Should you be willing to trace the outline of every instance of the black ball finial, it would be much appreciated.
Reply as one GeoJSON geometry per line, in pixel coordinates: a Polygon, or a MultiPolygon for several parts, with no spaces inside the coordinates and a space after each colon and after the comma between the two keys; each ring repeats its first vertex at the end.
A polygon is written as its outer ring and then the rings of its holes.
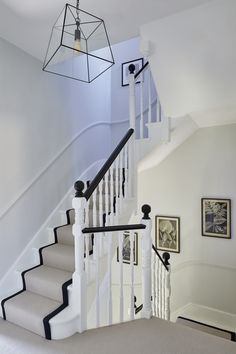
{"type": "Polygon", "coordinates": [[[142,207],[142,211],[144,215],[143,214],[143,218],[144,220],[148,220],[150,219],[149,215],[151,211],[151,207],[150,206],[146,204],[147,205],[143,205],[142,207]]]}
{"type": "Polygon", "coordinates": [[[134,74],[136,68],[134,64],[130,64],[128,68],[130,73],[130,74],[134,74]]]}
{"type": "Polygon", "coordinates": [[[83,191],[85,186],[83,181],[79,180],[80,181],[75,182],[74,187],[76,192],[75,197],[83,197],[83,191]]]}
{"type": "Polygon", "coordinates": [[[162,255],[165,265],[168,266],[170,265],[169,261],[170,257],[170,254],[168,252],[164,252],[166,253],[162,253],[164,254],[162,255]]]}

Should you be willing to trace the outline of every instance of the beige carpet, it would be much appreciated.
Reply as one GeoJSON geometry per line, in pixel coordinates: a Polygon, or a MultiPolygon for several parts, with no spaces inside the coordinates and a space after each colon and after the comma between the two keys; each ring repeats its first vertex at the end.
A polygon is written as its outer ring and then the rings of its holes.
{"type": "Polygon", "coordinates": [[[133,322],[95,330],[88,331],[83,334],[78,334],[65,340],[59,341],[48,341],[8,322],[0,320],[0,353],[3,354],[122,354],[222,354],[236,354],[236,343],[212,336],[181,325],[166,322],[155,318],[150,320],[138,320],[133,322]]]}

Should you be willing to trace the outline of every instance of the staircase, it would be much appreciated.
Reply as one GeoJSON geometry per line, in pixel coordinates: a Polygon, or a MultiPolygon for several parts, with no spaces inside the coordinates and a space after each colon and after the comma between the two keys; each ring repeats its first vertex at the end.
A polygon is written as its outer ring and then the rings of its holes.
{"type": "Polygon", "coordinates": [[[137,163],[153,148],[154,144],[168,143],[172,134],[170,120],[164,116],[158,98],[154,116],[151,98],[151,75],[147,64],[136,74],[134,65],[130,65],[130,128],[110,156],[96,176],[86,188],[82,180],[75,183],[76,194],[73,200],[73,209],[67,210],[67,224],[54,228],[54,242],[47,244],[38,250],[40,262],[35,266],[22,272],[21,276],[22,282],[21,289],[15,293],[2,299],[1,306],[4,319],[48,339],[62,339],[90,328],[113,324],[112,281],[112,262],[118,246],[119,248],[119,259],[123,259],[124,232],[130,232],[130,304],[128,309],[124,309],[124,273],[123,262],[119,262],[120,283],[119,288],[119,322],[126,320],[126,313],[131,321],[135,318],[134,269],[134,233],[139,229],[142,236],[141,244],[142,262],[142,305],[139,309],[143,318],[149,318],[153,315],[168,320],[170,316],[170,277],[169,254],[165,254],[164,261],[152,244],[151,233],[151,221],[149,215],[151,208],[147,205],[142,207],[143,217],[140,224],[131,225],[127,224],[132,214],[136,212],[137,204],[137,163]],[[136,120],[135,89],[135,81],[141,77],[140,120],[136,120]],[[144,110],[143,88],[143,76],[148,81],[149,93],[148,106],[144,110]],[[142,149],[142,145],[147,147],[142,149]]]}

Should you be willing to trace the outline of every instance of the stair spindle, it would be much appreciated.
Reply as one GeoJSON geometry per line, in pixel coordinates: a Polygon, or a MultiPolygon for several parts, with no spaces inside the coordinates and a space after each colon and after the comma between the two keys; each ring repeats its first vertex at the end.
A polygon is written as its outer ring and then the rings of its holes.
{"type": "Polygon", "coordinates": [[[131,304],[130,311],[130,319],[133,320],[134,320],[134,310],[135,312],[134,305],[134,250],[135,252],[134,245],[134,231],[131,231],[130,234],[130,267],[131,279],[131,283],[130,304],[131,304]]]}
{"type": "Polygon", "coordinates": [[[124,295],[123,276],[123,246],[124,238],[123,233],[122,231],[118,233],[119,251],[119,259],[120,277],[120,322],[123,322],[124,320],[124,295]]]}

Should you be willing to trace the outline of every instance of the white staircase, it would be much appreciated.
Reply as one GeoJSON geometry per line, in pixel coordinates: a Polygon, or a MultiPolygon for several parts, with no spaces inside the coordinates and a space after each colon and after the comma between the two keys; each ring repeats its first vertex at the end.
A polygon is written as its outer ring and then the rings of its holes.
{"type": "Polygon", "coordinates": [[[146,63],[145,70],[135,75],[134,68],[130,66],[130,129],[86,189],[82,180],[75,183],[76,196],[73,200],[73,209],[67,211],[68,224],[54,228],[54,238],[50,244],[46,244],[39,249],[39,261],[32,269],[26,270],[21,274],[21,283],[17,292],[2,299],[2,314],[5,319],[49,339],[60,339],[65,338],[77,332],[82,332],[89,328],[114,324],[112,296],[112,261],[119,246],[119,260],[123,259],[124,231],[130,231],[130,290],[129,309],[124,309],[124,273],[123,262],[119,261],[119,322],[123,322],[128,317],[123,315],[129,313],[129,320],[135,319],[134,288],[134,232],[141,229],[142,239],[141,243],[142,263],[142,308],[141,317],[149,319],[152,315],[165,319],[170,319],[170,279],[169,256],[165,255],[165,262],[160,256],[154,246],[152,254],[151,223],[149,217],[150,207],[146,205],[142,210],[144,214],[140,224],[129,225],[130,216],[137,211],[137,184],[138,162],[141,161],[140,168],[146,168],[159,162],[196,130],[196,126],[188,117],[172,120],[164,116],[158,97],[155,110],[151,102],[151,74],[146,63]],[[140,85],[140,120],[136,124],[136,80],[141,76],[148,81],[148,95],[147,108],[145,104],[142,79],[140,85]]]}

